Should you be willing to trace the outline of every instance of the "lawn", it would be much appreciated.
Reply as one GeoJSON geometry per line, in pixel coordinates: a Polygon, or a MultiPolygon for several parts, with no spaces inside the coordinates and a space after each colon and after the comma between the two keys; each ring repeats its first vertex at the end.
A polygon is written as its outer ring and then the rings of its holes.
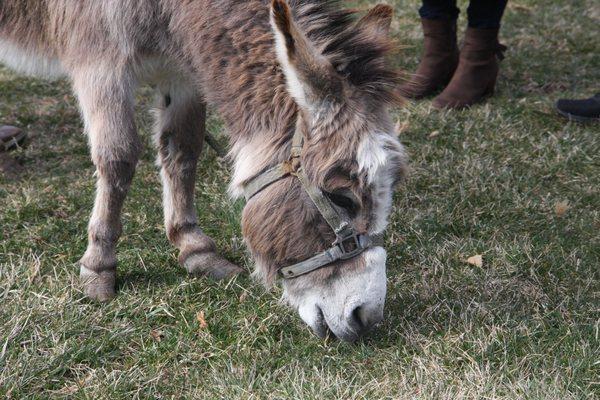
{"type": "MultiPolygon", "coordinates": [[[[411,159],[410,179],[398,192],[388,236],[388,293],[385,322],[365,340],[353,345],[316,339],[295,314],[279,303],[280,289],[268,291],[245,275],[223,283],[189,278],[176,262],[176,252],[164,236],[155,154],[150,142],[150,119],[146,107],[140,107],[139,123],[146,145],[124,212],[124,233],[119,244],[119,298],[108,304],[88,303],[78,286],[78,261],[86,246],[86,226],[93,202],[94,173],[74,98],[66,82],[51,82],[19,76],[0,67],[0,122],[22,126],[32,137],[28,145],[12,154],[24,168],[11,176],[0,174],[0,398],[119,398],[462,399],[600,399],[600,126],[572,124],[554,113],[553,102],[560,97],[587,97],[600,89],[600,10],[595,0],[509,1],[500,40],[508,46],[495,97],[485,104],[460,112],[432,111],[429,100],[409,104],[394,112],[411,159]],[[478,253],[484,258],[481,267],[465,262],[478,253]]],[[[203,154],[197,188],[198,213],[202,224],[228,258],[251,270],[252,264],[242,245],[239,218],[243,203],[231,201],[225,192],[231,169],[208,148],[203,154]]],[[[421,33],[416,13],[418,0],[396,0],[393,33],[404,47],[393,61],[408,72],[415,69],[421,47],[421,33]]],[[[226,144],[218,116],[211,116],[210,131],[226,144]]],[[[148,105],[149,89],[140,91],[140,103],[148,105]]]]}

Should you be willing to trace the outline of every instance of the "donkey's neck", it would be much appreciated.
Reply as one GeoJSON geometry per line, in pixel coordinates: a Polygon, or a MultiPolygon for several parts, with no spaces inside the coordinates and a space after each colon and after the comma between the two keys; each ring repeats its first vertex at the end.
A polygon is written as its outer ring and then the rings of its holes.
{"type": "MultiPolygon", "coordinates": [[[[188,21],[194,29],[185,40],[187,54],[192,60],[208,103],[217,108],[229,131],[231,148],[230,155],[234,161],[234,172],[230,189],[233,196],[240,196],[242,183],[267,167],[285,159],[289,150],[289,143],[294,130],[297,111],[297,107],[286,89],[284,76],[276,57],[273,34],[270,27],[268,2],[260,0],[236,1],[223,0],[219,2],[207,2],[205,14],[201,16],[201,25],[196,21],[188,21]]],[[[180,18],[188,18],[194,13],[183,13],[180,18]]]]}

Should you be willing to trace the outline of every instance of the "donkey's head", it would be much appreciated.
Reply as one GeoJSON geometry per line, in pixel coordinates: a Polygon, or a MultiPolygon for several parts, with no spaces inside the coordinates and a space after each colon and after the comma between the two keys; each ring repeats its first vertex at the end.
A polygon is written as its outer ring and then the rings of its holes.
{"type": "MultiPolygon", "coordinates": [[[[405,164],[404,152],[394,133],[387,107],[398,99],[394,95],[397,75],[385,66],[384,54],[389,48],[388,32],[391,19],[391,7],[378,5],[361,19],[355,22],[352,12],[332,10],[331,2],[314,2],[290,8],[284,0],[274,0],[271,7],[271,23],[275,38],[276,53],[286,81],[287,89],[298,106],[297,134],[302,134],[303,142],[299,158],[292,160],[303,173],[304,183],[295,172],[265,187],[250,200],[244,210],[242,224],[246,241],[257,263],[257,272],[271,282],[281,269],[311,258],[332,248],[332,244],[339,238],[323,215],[333,210],[353,227],[353,232],[370,239],[384,231],[391,208],[393,188],[403,175],[405,164]],[[326,200],[328,211],[320,210],[310,191],[315,190],[326,200]]],[[[324,336],[330,331],[341,339],[352,341],[382,319],[386,287],[386,252],[382,246],[367,241],[369,247],[355,256],[341,258],[299,276],[283,280],[285,298],[317,335],[324,336]]],[[[352,242],[349,247],[361,244],[352,242]]]]}

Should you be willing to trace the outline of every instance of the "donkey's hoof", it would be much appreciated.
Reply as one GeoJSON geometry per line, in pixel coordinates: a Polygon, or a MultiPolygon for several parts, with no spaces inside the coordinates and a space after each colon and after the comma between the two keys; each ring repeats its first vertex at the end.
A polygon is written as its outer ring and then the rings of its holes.
{"type": "Polygon", "coordinates": [[[80,279],[82,283],[85,295],[92,300],[100,302],[108,302],[116,297],[116,292],[115,288],[116,280],[116,272],[108,270],[97,273],[81,265],[80,270],[80,279]]]}
{"type": "Polygon", "coordinates": [[[183,265],[190,274],[195,276],[202,275],[210,276],[211,278],[219,280],[231,277],[244,271],[243,269],[237,266],[215,253],[194,253],[189,256],[183,261],[183,265]]]}

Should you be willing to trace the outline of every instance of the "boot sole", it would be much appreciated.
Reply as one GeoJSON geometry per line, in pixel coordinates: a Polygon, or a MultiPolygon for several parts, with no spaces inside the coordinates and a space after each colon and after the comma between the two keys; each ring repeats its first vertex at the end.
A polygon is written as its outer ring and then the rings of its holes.
{"type": "Polygon", "coordinates": [[[436,105],[434,100],[432,104],[434,109],[441,110],[463,110],[482,103],[495,95],[495,89],[496,81],[492,82],[481,96],[481,97],[474,101],[466,103],[458,104],[455,105],[453,104],[436,105]]]}

